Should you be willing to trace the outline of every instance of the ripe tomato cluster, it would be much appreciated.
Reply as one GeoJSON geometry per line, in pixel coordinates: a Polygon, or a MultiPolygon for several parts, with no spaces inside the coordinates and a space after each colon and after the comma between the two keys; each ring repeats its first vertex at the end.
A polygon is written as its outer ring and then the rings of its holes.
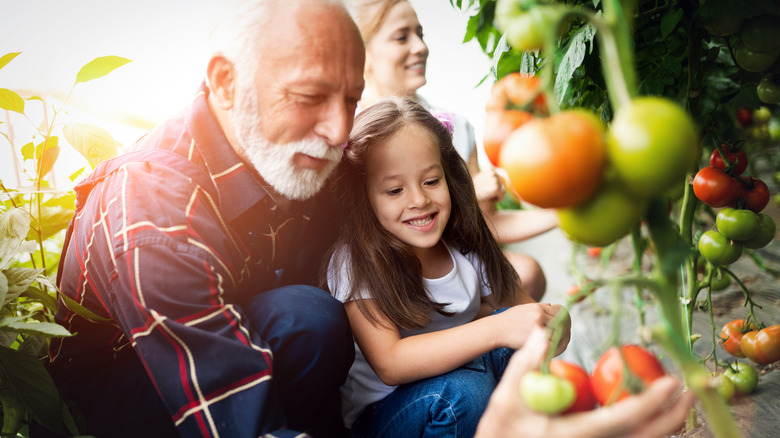
{"type": "Polygon", "coordinates": [[[538,79],[521,73],[510,73],[494,84],[486,110],[485,151],[493,165],[503,168],[509,177],[509,187],[519,199],[539,207],[557,209],[561,228],[571,240],[591,246],[603,247],[625,236],[644,216],[649,200],[682,185],[686,174],[695,164],[698,157],[697,138],[693,123],[680,106],[666,99],[657,97],[639,97],[618,111],[608,128],[593,113],[580,109],[572,109],[549,115],[538,79]],[[649,162],[666,163],[662,166],[646,166],[649,162]]]}
{"type": "Polygon", "coordinates": [[[746,326],[745,320],[740,319],[736,319],[725,324],[721,331],[720,336],[724,350],[735,357],[746,358],[755,363],[762,364],[768,364],[780,361],[780,325],[776,324],[765,327],[759,330],[754,323],[746,326]]]}
{"type": "Polygon", "coordinates": [[[716,148],[710,156],[710,165],[700,169],[695,176],[693,182],[693,191],[697,198],[711,207],[721,208],[716,217],[716,229],[708,230],[699,238],[698,247],[701,255],[713,264],[723,266],[731,264],[740,258],[744,248],[758,249],[764,247],[774,239],[776,225],[771,217],[761,212],[769,202],[770,194],[767,184],[758,178],[742,176],[748,165],[748,158],[744,150],[732,148],[728,145],[722,145],[724,155],[716,148]]]}
{"type": "Polygon", "coordinates": [[[636,345],[629,344],[619,347],[611,347],[599,358],[590,374],[582,367],[574,363],[558,359],[550,361],[548,374],[536,372],[526,374],[521,381],[521,393],[526,404],[533,410],[548,414],[567,414],[595,409],[600,405],[605,406],[619,401],[634,393],[641,392],[646,386],[666,373],[656,357],[647,350],[636,345]],[[624,378],[626,368],[631,372],[624,378]]]}

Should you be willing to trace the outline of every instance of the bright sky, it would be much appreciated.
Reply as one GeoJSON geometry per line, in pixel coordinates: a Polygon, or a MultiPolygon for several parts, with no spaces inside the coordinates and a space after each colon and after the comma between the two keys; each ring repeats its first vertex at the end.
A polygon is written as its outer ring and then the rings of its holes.
{"type": "MultiPolygon", "coordinates": [[[[0,56],[10,52],[24,52],[0,71],[0,87],[17,91],[24,97],[37,95],[62,99],[70,89],[81,66],[98,56],[115,55],[134,60],[104,77],[77,86],[69,102],[77,109],[70,111],[71,118],[82,118],[105,128],[123,145],[129,145],[144,131],[177,112],[187,104],[204,76],[207,55],[206,50],[210,24],[218,17],[221,2],[213,0],[135,0],[130,2],[110,0],[0,0],[0,9],[5,13],[0,31],[0,56]],[[141,129],[129,129],[116,123],[136,125],[141,129]],[[91,117],[100,117],[100,122],[91,121],[91,117]]],[[[409,0],[418,12],[430,51],[427,74],[428,84],[419,92],[434,104],[465,115],[474,124],[478,139],[483,135],[484,105],[489,89],[489,84],[474,88],[489,71],[490,61],[473,41],[467,45],[461,44],[468,19],[445,0],[409,0]]],[[[6,141],[0,142],[0,178],[6,181],[12,169],[6,141]]],[[[7,123],[5,114],[0,113],[0,121],[7,123]]],[[[25,131],[17,128],[17,137],[25,131]]]]}

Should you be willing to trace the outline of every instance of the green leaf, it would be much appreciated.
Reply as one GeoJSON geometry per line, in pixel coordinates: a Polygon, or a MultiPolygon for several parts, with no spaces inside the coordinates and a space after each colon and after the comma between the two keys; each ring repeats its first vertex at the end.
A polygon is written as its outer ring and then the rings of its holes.
{"type": "Polygon", "coordinates": [[[10,62],[17,56],[22,53],[20,52],[12,52],[6,54],[1,57],[0,58],[0,69],[1,69],[10,62]]]}
{"type": "Polygon", "coordinates": [[[99,322],[110,322],[110,319],[101,317],[88,309],[84,307],[63,293],[59,293],[58,295],[64,302],[69,309],[78,315],[88,320],[99,322]]]}
{"type": "Polygon", "coordinates": [[[554,91],[556,97],[559,104],[563,102],[563,100],[566,95],[575,71],[581,66],[588,51],[588,46],[592,46],[593,39],[595,35],[595,28],[589,24],[580,28],[573,34],[564,50],[564,53],[559,66],[558,73],[555,80],[554,91]]]}
{"type": "Polygon", "coordinates": [[[41,302],[47,309],[53,313],[56,313],[57,309],[57,300],[49,294],[42,290],[36,287],[32,286],[25,291],[24,291],[23,295],[30,298],[41,302]]]}
{"type": "Polygon", "coordinates": [[[22,241],[25,239],[30,228],[31,219],[28,212],[20,208],[13,208],[0,214],[0,269],[5,269],[13,260],[16,255],[19,251],[22,241]]]}
{"type": "Polygon", "coordinates": [[[51,377],[44,367],[42,362],[37,357],[24,354],[9,348],[0,347],[0,377],[20,400],[33,419],[55,432],[60,433],[66,432],[63,420],[63,403],[51,377]]]}
{"type": "Polygon", "coordinates": [[[5,331],[15,331],[23,334],[50,337],[68,337],[73,335],[59,324],[46,322],[39,322],[32,320],[35,322],[15,321],[5,321],[12,318],[6,318],[0,319],[0,330],[5,331]]]}
{"type": "Polygon", "coordinates": [[[46,147],[44,149],[41,157],[41,161],[38,167],[39,171],[38,178],[43,178],[50,172],[54,165],[59,155],[60,147],[56,146],[51,147],[49,146],[52,142],[52,140],[55,145],[57,142],[57,137],[53,137],[48,139],[46,143],[46,147]]]}
{"type": "Polygon", "coordinates": [[[21,147],[21,151],[23,159],[26,160],[34,159],[35,157],[35,153],[36,149],[34,143],[30,142],[21,147]]]}
{"type": "Polygon", "coordinates": [[[131,60],[116,56],[105,56],[96,58],[84,65],[77,74],[76,83],[81,83],[102,77],[106,75],[115,69],[131,62],[131,60]]]}
{"type": "Polygon", "coordinates": [[[11,90],[3,88],[0,88],[0,108],[11,111],[14,111],[23,114],[25,106],[24,100],[15,92],[11,90]]]}
{"type": "Polygon", "coordinates": [[[683,10],[680,8],[673,8],[666,13],[661,19],[660,25],[661,35],[663,39],[666,39],[680,22],[683,17],[683,10]]]}
{"type": "Polygon", "coordinates": [[[93,167],[104,160],[115,157],[118,153],[117,142],[108,131],[100,127],[89,124],[81,123],[68,123],[63,129],[63,134],[70,145],[86,158],[93,167]]]}
{"type": "Polygon", "coordinates": [[[9,287],[8,286],[8,280],[4,273],[0,270],[0,302],[5,302],[5,298],[8,292],[9,287]]]}
{"type": "Polygon", "coordinates": [[[7,279],[8,283],[8,293],[3,302],[3,306],[14,300],[30,286],[43,271],[43,269],[34,269],[17,267],[3,270],[3,273],[7,279]]]}

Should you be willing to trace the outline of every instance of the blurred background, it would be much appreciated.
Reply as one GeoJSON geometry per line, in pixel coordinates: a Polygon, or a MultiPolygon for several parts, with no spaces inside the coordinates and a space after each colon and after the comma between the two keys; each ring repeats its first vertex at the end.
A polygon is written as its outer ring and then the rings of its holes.
{"type": "MultiPolygon", "coordinates": [[[[63,101],[72,87],[79,69],[94,58],[111,54],[133,60],[102,78],[78,85],[73,92],[61,121],[92,123],[107,129],[122,146],[128,146],[146,131],[177,112],[187,104],[203,78],[208,54],[208,36],[211,25],[219,16],[224,3],[211,0],[138,0],[131,2],[99,0],[0,0],[0,8],[6,17],[0,31],[0,56],[12,52],[23,52],[0,71],[0,87],[14,90],[24,98],[37,95],[52,103],[63,101]]],[[[427,73],[428,83],[419,93],[434,104],[465,116],[473,123],[478,139],[483,136],[484,108],[492,78],[477,86],[490,72],[490,61],[475,41],[462,44],[468,17],[445,0],[409,0],[417,11],[430,51],[427,73]]],[[[0,150],[0,178],[10,182],[13,171],[11,150],[6,143],[0,150]]],[[[13,120],[4,111],[0,116],[2,123],[12,124],[18,137],[23,138],[21,130],[30,129],[30,122],[13,120]]],[[[74,152],[64,147],[57,163],[84,160],[74,152]]],[[[58,172],[58,181],[70,171],[58,172]]],[[[27,101],[28,110],[39,103],[27,101]]],[[[76,168],[83,166],[85,162],[75,163],[76,168]]]]}

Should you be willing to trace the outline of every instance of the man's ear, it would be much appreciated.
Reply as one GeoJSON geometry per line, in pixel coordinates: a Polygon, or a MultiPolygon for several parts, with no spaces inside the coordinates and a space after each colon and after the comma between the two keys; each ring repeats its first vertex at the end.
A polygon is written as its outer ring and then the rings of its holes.
{"type": "Polygon", "coordinates": [[[234,104],[235,92],[235,72],[233,63],[221,55],[214,55],[209,61],[207,69],[207,76],[209,85],[209,89],[214,102],[223,110],[228,110],[232,108],[234,104]]]}

